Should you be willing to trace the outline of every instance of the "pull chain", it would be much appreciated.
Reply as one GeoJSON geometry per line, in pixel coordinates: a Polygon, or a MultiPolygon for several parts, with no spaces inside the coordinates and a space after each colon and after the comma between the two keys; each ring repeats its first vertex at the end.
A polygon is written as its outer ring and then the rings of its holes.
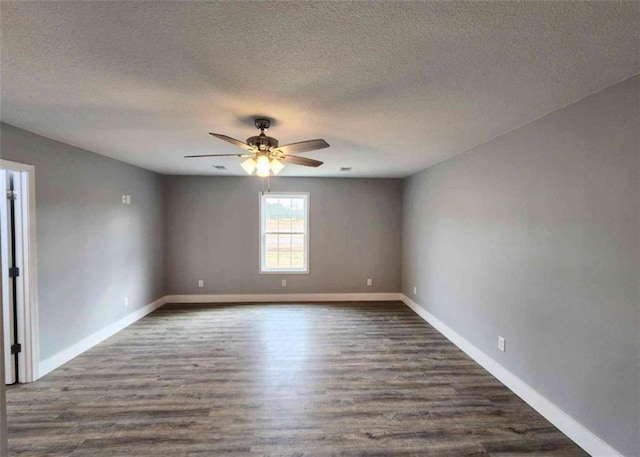
{"type": "MultiPolygon", "coordinates": [[[[263,176],[261,179],[261,188],[262,186],[261,194],[264,195],[265,193],[265,179],[263,176]]],[[[267,178],[267,193],[270,193],[270,179],[271,175],[268,175],[267,178]]]]}

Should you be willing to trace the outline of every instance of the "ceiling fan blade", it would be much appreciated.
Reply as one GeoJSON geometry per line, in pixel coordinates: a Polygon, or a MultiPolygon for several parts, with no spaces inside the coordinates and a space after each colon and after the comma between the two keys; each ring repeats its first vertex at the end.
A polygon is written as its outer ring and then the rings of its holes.
{"type": "Polygon", "coordinates": [[[321,139],[314,139],[290,144],[278,147],[274,151],[279,151],[284,154],[293,154],[306,152],[320,149],[327,148],[330,146],[325,140],[321,139]]]}
{"type": "Polygon", "coordinates": [[[317,167],[323,164],[323,162],[312,159],[302,157],[292,156],[286,155],[288,156],[281,157],[283,161],[299,165],[314,167],[317,167]]]}
{"type": "Polygon", "coordinates": [[[252,151],[255,149],[254,148],[247,144],[243,142],[222,134],[211,133],[209,134],[213,136],[227,142],[244,149],[248,151],[252,151]]]}
{"type": "Polygon", "coordinates": [[[250,157],[253,155],[249,154],[206,154],[204,155],[192,155],[184,156],[184,158],[192,158],[211,157],[250,157]]]}

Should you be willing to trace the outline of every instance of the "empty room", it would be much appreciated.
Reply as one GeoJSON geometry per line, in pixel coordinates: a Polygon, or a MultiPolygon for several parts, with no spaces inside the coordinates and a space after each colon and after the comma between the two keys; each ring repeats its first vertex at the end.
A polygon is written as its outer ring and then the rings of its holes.
{"type": "Polygon", "coordinates": [[[0,1],[0,289],[3,309],[0,315],[0,456],[190,456],[341,456],[640,457],[640,1],[0,1]]]}

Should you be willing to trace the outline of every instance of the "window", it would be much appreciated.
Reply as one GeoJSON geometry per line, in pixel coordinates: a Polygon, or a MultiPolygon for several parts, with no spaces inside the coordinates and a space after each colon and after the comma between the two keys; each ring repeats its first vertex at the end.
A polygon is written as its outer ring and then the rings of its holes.
{"type": "Polygon", "coordinates": [[[309,273],[308,240],[308,210],[309,198],[308,193],[267,193],[260,196],[260,204],[261,238],[260,242],[261,254],[260,273],[309,273]]]}

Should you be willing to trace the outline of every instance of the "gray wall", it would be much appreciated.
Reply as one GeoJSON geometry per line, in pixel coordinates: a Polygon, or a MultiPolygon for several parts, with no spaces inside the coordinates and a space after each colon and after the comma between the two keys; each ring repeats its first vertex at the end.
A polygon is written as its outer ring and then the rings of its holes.
{"type": "Polygon", "coordinates": [[[34,165],[36,170],[36,203],[40,361],[45,359],[164,295],[164,265],[162,177],[155,173],[111,159],[4,124],[0,124],[0,156],[5,159],[34,165]],[[132,205],[121,204],[121,194],[131,194],[132,205]],[[129,306],[125,308],[123,302],[124,295],[129,297],[129,306]]]}
{"type": "Polygon", "coordinates": [[[640,293],[640,224],[639,79],[635,77],[404,180],[403,245],[403,292],[627,456],[640,456],[639,430],[640,396],[640,293]],[[507,338],[507,353],[497,351],[498,334],[507,338]],[[414,284],[419,292],[413,296],[414,284]]]}
{"type": "Polygon", "coordinates": [[[297,191],[310,193],[310,275],[259,275],[259,193],[262,181],[254,177],[209,177],[171,176],[165,178],[167,249],[167,281],[169,294],[290,293],[374,292],[396,292],[400,289],[402,180],[384,179],[278,178],[272,180],[272,191],[297,191]],[[197,288],[198,279],[205,279],[205,288],[197,288]],[[366,278],[373,278],[373,286],[366,287],[366,278]],[[287,279],[287,288],[282,288],[280,279],[287,279]]]}

